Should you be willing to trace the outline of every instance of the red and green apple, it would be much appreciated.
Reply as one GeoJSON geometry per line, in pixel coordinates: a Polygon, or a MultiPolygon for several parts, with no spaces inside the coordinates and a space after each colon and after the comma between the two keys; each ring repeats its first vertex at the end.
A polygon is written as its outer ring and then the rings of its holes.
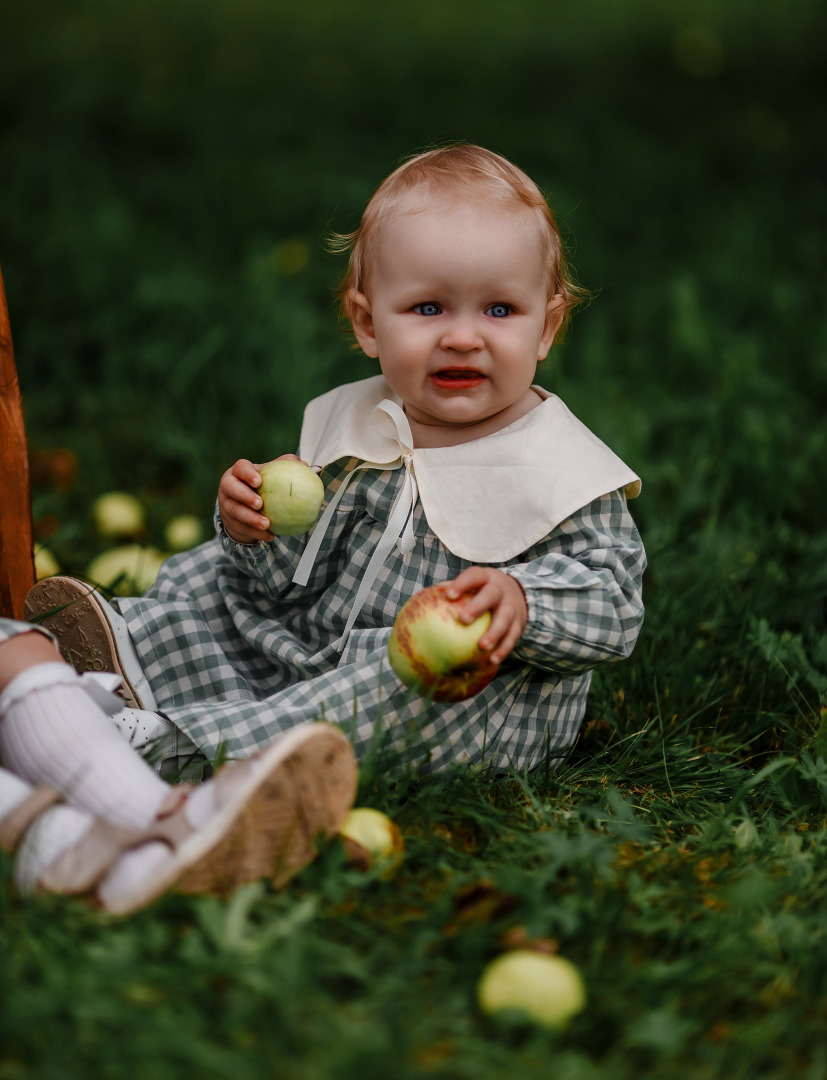
{"type": "Polygon", "coordinates": [[[423,589],[406,602],[396,618],[389,643],[388,654],[391,667],[403,683],[424,696],[440,702],[460,701],[473,696],[489,684],[498,671],[498,665],[492,662],[488,653],[479,647],[479,641],[491,623],[491,612],[485,612],[469,624],[461,622],[459,615],[468,597],[467,593],[455,600],[448,597],[449,584],[441,583],[423,589]]]}

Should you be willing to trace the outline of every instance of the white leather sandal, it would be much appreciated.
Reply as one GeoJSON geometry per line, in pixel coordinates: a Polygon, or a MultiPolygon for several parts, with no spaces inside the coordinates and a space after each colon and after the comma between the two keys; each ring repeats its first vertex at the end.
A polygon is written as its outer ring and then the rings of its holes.
{"type": "MultiPolygon", "coordinates": [[[[113,864],[138,834],[89,816],[90,825],[79,840],[41,871],[36,881],[27,885],[26,891],[39,889],[68,895],[89,893],[109,871],[113,864]]],[[[43,813],[64,801],[60,793],[42,784],[36,787],[0,821],[0,848],[9,853],[16,854],[29,830],[43,813]]]]}
{"type": "MultiPolygon", "coordinates": [[[[354,800],[358,773],[351,745],[338,729],[323,723],[301,725],[278,737],[270,746],[245,761],[227,763],[208,784],[214,785],[215,811],[200,828],[193,827],[185,812],[187,789],[182,787],[178,804],[143,831],[125,829],[98,819],[76,844],[52,862],[38,880],[40,889],[67,894],[96,893],[99,904],[112,914],[123,915],[143,907],[171,888],[188,893],[207,891],[224,895],[239,885],[268,875],[280,887],[315,857],[317,838],[335,836],[354,800]],[[173,854],[153,872],[118,888],[110,875],[124,853],[155,840],[168,844],[173,854]]],[[[34,820],[61,797],[49,789],[37,788],[0,823],[0,845],[13,852],[34,820]]]]}

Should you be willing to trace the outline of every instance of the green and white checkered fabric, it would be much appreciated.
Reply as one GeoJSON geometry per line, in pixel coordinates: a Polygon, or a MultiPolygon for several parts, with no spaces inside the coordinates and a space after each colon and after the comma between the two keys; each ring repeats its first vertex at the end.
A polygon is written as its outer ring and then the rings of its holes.
{"type": "MultiPolygon", "coordinates": [[[[529,603],[529,621],[518,648],[486,690],[464,703],[440,704],[424,701],[403,688],[388,666],[385,647],[400,607],[420,588],[453,578],[469,564],[453,555],[431,532],[419,506],[414,513],[415,545],[410,553],[392,552],[379,574],[342,654],[335,650],[367,563],[382,533],[404,472],[365,470],[352,481],[329,528],[307,587],[292,585],[292,576],[306,542],[306,536],[277,538],[274,542],[248,546],[233,543],[219,526],[219,538],[167,560],[151,593],[140,599],[117,599],[160,709],[212,760],[220,751],[230,757],[244,757],[298,723],[319,718],[341,725],[351,738],[358,758],[379,738],[399,753],[399,764],[418,764],[427,771],[456,763],[533,767],[548,755],[558,759],[574,742],[582,720],[592,669],[598,663],[630,654],[642,621],[641,578],[646,556],[621,492],[606,495],[584,508],[524,555],[500,566],[521,583],[529,603]]],[[[355,461],[336,463],[321,474],[330,498],[355,461]]]]}
{"type": "MultiPolygon", "coordinates": [[[[578,736],[594,665],[630,654],[642,623],[641,579],[646,555],[622,493],[608,494],[579,511],[523,555],[500,566],[521,583],[529,603],[529,620],[521,641],[494,681],[472,700],[450,704],[428,703],[401,686],[387,664],[386,647],[395,616],[409,597],[426,586],[455,577],[469,564],[450,553],[430,530],[419,506],[414,513],[415,547],[405,555],[393,550],[378,576],[342,655],[336,648],[368,560],[380,538],[404,471],[364,471],[351,484],[325,537],[307,587],[293,585],[291,579],[306,542],[304,535],[251,546],[234,544],[219,527],[219,538],[167,560],[154,587],[144,598],[115,600],[126,621],[160,709],[208,756],[245,757],[297,723],[321,719],[343,726],[361,759],[378,739],[398,754],[399,765],[416,764],[427,771],[457,763],[523,768],[562,757],[578,736]]],[[[333,465],[322,474],[330,497],[355,461],[333,465]]],[[[0,618],[0,641],[30,627],[0,618]]]]}

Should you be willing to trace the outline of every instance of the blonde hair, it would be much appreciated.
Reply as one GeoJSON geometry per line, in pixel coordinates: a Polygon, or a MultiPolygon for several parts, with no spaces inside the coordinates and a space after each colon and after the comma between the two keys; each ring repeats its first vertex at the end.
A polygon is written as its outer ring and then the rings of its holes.
{"type": "Polygon", "coordinates": [[[574,308],[589,296],[587,291],[572,281],[555,217],[540,189],[521,169],[500,155],[473,144],[453,144],[418,154],[400,165],[379,185],[367,205],[358,228],[350,234],[334,234],[330,239],[331,250],[350,252],[348,267],[337,292],[343,317],[352,323],[356,308],[355,293],[369,294],[371,273],[383,226],[393,216],[413,208],[420,192],[467,195],[473,197],[488,196],[525,207],[535,214],[546,269],[549,299],[559,297],[562,322],[557,334],[559,340],[574,308]]]}

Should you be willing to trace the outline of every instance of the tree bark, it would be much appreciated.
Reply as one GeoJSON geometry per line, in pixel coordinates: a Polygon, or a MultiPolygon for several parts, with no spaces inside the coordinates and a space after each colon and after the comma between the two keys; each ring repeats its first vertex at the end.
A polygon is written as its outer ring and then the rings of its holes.
{"type": "Polygon", "coordinates": [[[2,275],[0,271],[0,616],[22,618],[24,599],[35,580],[33,552],[33,538],[28,460],[21,396],[15,364],[10,325],[2,275]]]}

